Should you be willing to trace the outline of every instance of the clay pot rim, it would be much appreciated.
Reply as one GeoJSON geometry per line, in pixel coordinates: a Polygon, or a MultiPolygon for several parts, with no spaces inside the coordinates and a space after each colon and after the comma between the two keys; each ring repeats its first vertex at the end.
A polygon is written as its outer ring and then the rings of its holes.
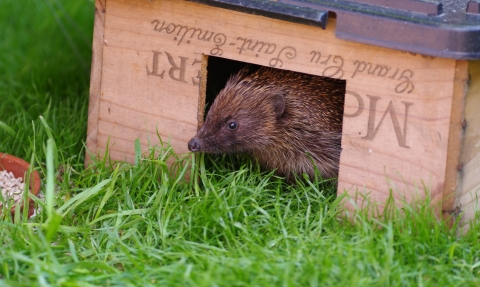
{"type": "MultiPolygon", "coordinates": [[[[22,159],[13,155],[0,152],[0,171],[5,170],[10,171],[17,177],[22,177],[25,181],[25,175],[30,165],[29,163],[22,159]]],[[[37,196],[40,190],[41,184],[41,180],[38,171],[34,170],[30,175],[30,185],[29,183],[30,192],[36,196],[37,196]]],[[[33,202],[34,201],[30,200],[30,205],[29,216],[31,216],[33,212],[33,202]]],[[[13,216],[16,208],[13,207],[11,211],[13,216]]]]}

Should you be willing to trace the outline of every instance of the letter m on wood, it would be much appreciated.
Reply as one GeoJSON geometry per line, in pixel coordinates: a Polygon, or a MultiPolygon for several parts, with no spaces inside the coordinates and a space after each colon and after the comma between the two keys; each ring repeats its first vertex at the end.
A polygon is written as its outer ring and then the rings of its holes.
{"type": "Polygon", "coordinates": [[[375,128],[375,120],[377,109],[377,103],[380,97],[375,96],[367,95],[370,100],[370,105],[368,123],[368,128],[366,136],[361,138],[369,140],[374,140],[374,139],[384,120],[387,114],[390,114],[392,121],[395,133],[400,147],[411,148],[406,144],[407,126],[408,113],[409,107],[414,103],[401,101],[405,107],[403,127],[403,133],[395,109],[391,100],[389,104],[377,126],[375,128]]]}

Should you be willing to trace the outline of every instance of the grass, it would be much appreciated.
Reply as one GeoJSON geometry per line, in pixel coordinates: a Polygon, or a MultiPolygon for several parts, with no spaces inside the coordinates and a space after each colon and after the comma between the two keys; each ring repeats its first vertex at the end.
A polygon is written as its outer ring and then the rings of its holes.
{"type": "Polygon", "coordinates": [[[27,159],[42,175],[44,200],[35,199],[42,208],[37,216],[27,219],[18,214],[14,221],[6,216],[0,222],[0,286],[412,286],[480,286],[480,260],[479,223],[473,222],[469,232],[461,236],[436,219],[427,202],[421,202],[398,209],[393,209],[381,220],[370,219],[357,213],[354,226],[339,217],[338,200],[330,183],[321,181],[307,182],[290,187],[281,178],[262,172],[248,161],[233,164],[227,157],[215,158],[179,159],[166,145],[152,147],[148,153],[139,156],[137,165],[121,163],[111,164],[106,156],[87,168],[83,167],[87,115],[93,6],[92,1],[28,0],[1,0],[0,8],[0,150],[27,159]],[[193,181],[184,181],[186,170],[180,166],[194,167],[193,181]],[[169,159],[178,163],[174,172],[164,163],[169,159]]]}

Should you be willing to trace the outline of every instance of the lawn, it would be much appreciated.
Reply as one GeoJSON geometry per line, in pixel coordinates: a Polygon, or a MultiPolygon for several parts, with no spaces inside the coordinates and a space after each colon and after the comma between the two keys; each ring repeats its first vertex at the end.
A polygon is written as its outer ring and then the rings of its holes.
{"type": "Polygon", "coordinates": [[[40,207],[37,215],[31,218],[2,216],[0,223],[0,286],[480,286],[480,223],[474,222],[467,234],[459,235],[436,218],[426,202],[420,202],[398,209],[390,208],[384,216],[375,221],[357,213],[355,226],[339,217],[341,205],[336,197],[334,183],[318,180],[289,185],[281,178],[262,172],[248,160],[223,157],[213,159],[200,156],[196,159],[178,157],[165,145],[151,147],[150,151],[142,155],[137,152],[138,161],[133,165],[122,163],[112,164],[106,155],[85,168],[84,163],[94,6],[91,0],[0,0],[0,151],[21,157],[32,163],[42,176],[42,199],[35,198],[40,207]],[[171,168],[164,164],[168,159],[177,163],[171,168]]]}

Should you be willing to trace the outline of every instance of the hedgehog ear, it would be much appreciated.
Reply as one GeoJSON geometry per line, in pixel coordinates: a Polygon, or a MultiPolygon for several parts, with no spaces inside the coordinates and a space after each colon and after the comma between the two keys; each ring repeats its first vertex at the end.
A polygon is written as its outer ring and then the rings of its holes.
{"type": "Polygon", "coordinates": [[[285,107],[285,103],[284,96],[281,94],[273,94],[272,101],[275,115],[277,118],[281,116],[283,114],[285,107]]]}

